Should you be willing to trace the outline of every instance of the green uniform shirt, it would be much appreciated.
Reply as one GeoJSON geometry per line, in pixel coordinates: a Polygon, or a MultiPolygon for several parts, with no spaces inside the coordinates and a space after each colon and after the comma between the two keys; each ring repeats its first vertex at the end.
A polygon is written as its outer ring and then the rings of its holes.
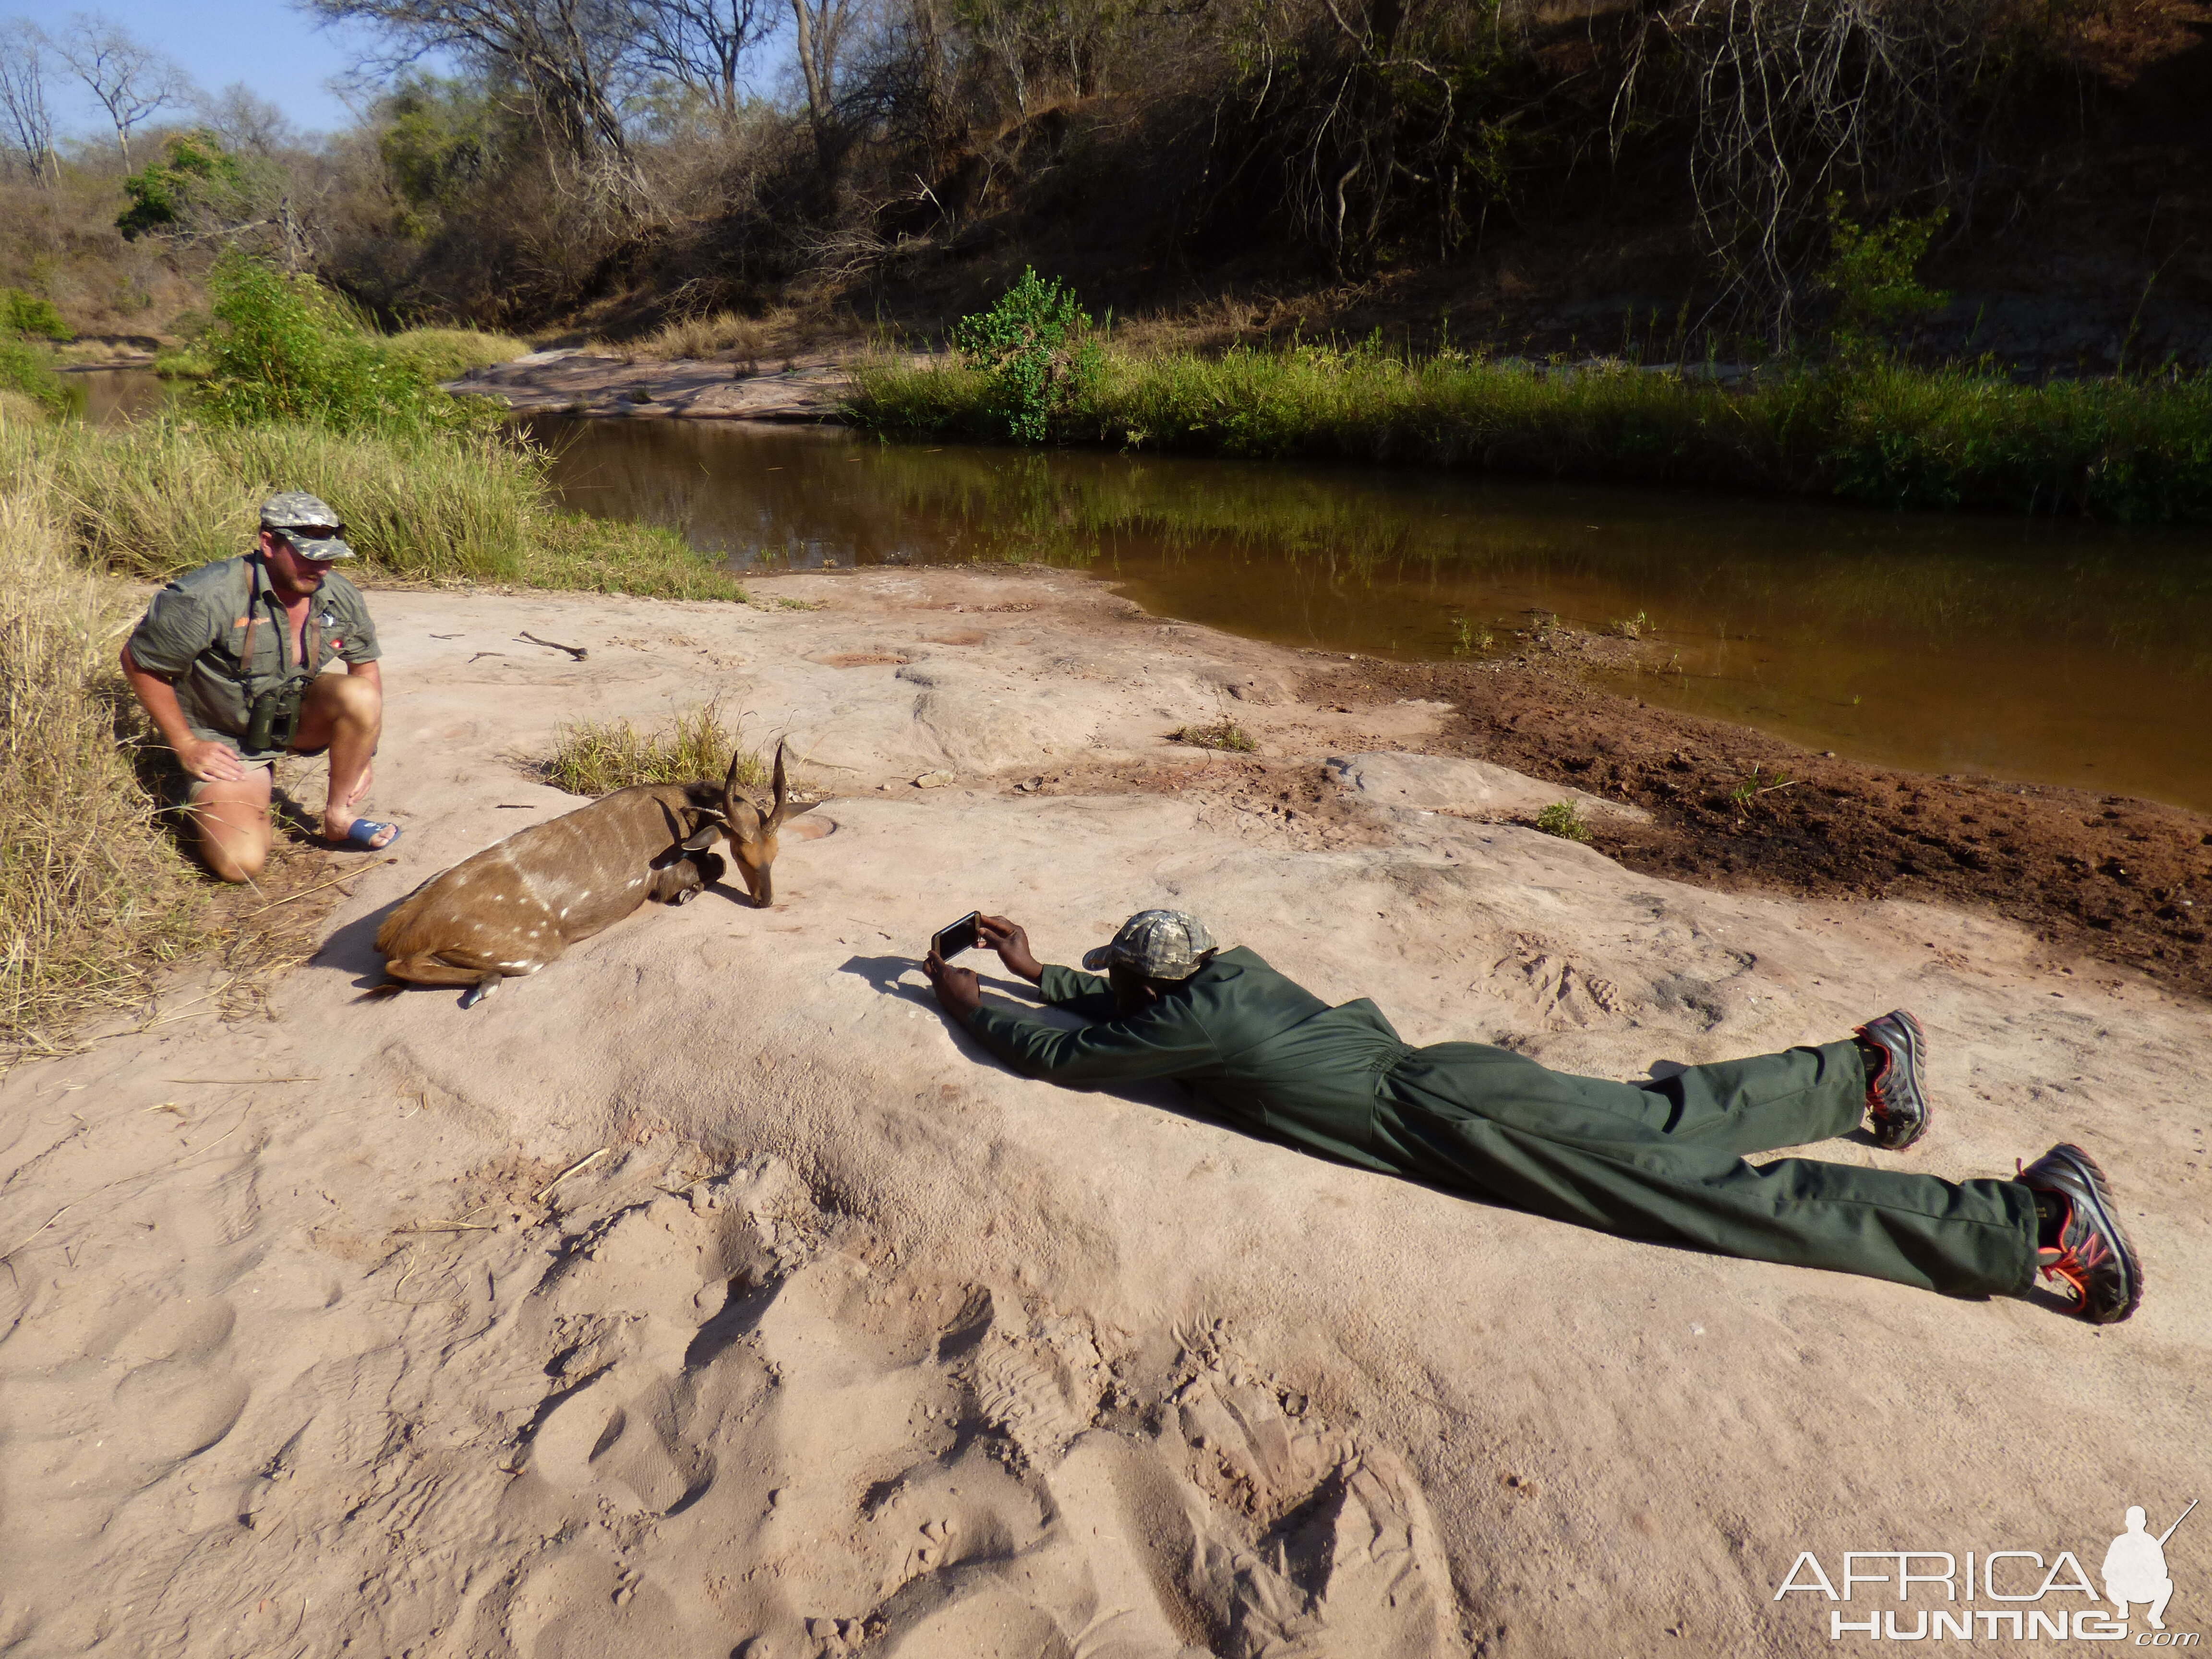
{"type": "Polygon", "coordinates": [[[1137,1015],[1120,1017],[1106,978],[1047,966],[1039,988],[1045,1001],[1102,1024],[1068,1031],[985,1007],[970,1022],[969,1030],[1003,1060],[1030,1074],[1061,1085],[1091,1085],[1172,1078],[1184,1082],[1205,1105],[1297,1142],[1373,1169],[1400,1170],[1372,1150],[1378,1081],[1410,1051],[1376,1006],[1365,998],[1334,1008],[1281,975],[1247,948],[1223,951],[1175,991],[1137,1015]]]}
{"type": "Polygon", "coordinates": [[[247,753],[243,746],[255,695],[293,679],[308,680],[336,657],[352,665],[376,660],[381,653],[365,599],[358,587],[333,570],[310,599],[301,660],[293,660],[289,621],[258,551],[200,568],[177,578],[158,592],[128,643],[131,656],[143,669],[173,680],[193,736],[223,742],[253,761],[271,758],[276,751],[247,753]],[[251,629],[251,659],[246,658],[250,620],[258,614],[258,625],[251,629]]]}

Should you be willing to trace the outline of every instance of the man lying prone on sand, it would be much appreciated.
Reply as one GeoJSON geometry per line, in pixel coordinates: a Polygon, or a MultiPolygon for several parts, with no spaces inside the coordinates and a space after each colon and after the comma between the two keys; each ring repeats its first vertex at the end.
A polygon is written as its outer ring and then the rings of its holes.
{"type": "Polygon", "coordinates": [[[1919,1024],[1899,1010],[1826,1045],[1704,1066],[1638,1085],[1561,1074],[1506,1049],[1468,1042],[1407,1046],[1370,1000],[1331,1008],[1245,949],[1218,950],[1202,921],[1179,911],[1141,911],[1084,963],[1106,976],[1039,964],[1021,927],[1003,917],[978,917],[976,933],[1010,971],[1040,987],[1044,1000],[1095,1023],[1071,1031],[981,1006],[975,975],[931,952],[925,965],[942,1007],[997,1055],[1029,1075],[1072,1086],[1173,1078],[1209,1108],[1300,1145],[1369,1169],[1431,1182],[1584,1226],[1743,1257],[1869,1275],[1960,1296],[2027,1294],[2038,1269],[2069,1286],[2077,1313],[2096,1324],[2124,1321],[2140,1302],[2143,1278],[2100,1168],[2080,1147],[2058,1145],[2014,1178],[1964,1181],[1794,1158],[1753,1167],[1744,1156],[1844,1134],[1864,1121],[1877,1146],[1901,1152],[1928,1128],[1919,1024]]]}

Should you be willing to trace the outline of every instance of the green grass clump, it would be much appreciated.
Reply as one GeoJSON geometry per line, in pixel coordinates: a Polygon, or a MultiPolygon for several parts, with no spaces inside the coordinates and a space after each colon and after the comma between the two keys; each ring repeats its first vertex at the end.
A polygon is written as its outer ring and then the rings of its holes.
{"type": "Polygon", "coordinates": [[[142,1003],[160,966],[206,941],[203,885],[155,820],[156,807],[131,763],[130,749],[146,737],[119,672],[114,641],[137,603],[122,584],[90,574],[68,558],[58,494],[51,477],[36,471],[11,478],[0,500],[0,1064],[64,1047],[72,1027],[89,1014],[142,1003]]]}
{"type": "Polygon", "coordinates": [[[1578,842],[1589,842],[1592,838],[1592,830],[1581,817],[1575,802],[1563,800],[1551,804],[1540,811],[1534,820],[1534,827],[1547,834],[1578,842]]]}
{"type": "Polygon", "coordinates": [[[1253,752],[1256,747],[1255,743],[1239,724],[1225,718],[1209,724],[1183,726],[1170,735],[1170,740],[1201,747],[1240,753],[1253,752]]]}
{"type": "Polygon", "coordinates": [[[744,744],[738,726],[725,723],[718,703],[711,702],[677,714],[666,727],[652,732],[642,732],[627,720],[607,722],[579,721],[563,727],[543,771],[549,783],[572,794],[597,797],[636,784],[722,781],[734,753],[739,757],[738,783],[750,787],[766,785],[769,776],[757,750],[744,744]]]}
{"type": "MultiPolygon", "coordinates": [[[[1978,367],[1923,368],[1876,353],[1822,365],[1782,363],[1733,389],[1692,374],[1644,372],[1626,365],[1562,369],[1452,354],[1413,360],[1377,349],[1305,345],[1281,351],[1241,348],[1216,356],[1109,349],[1083,404],[1054,419],[1054,439],[1252,459],[1327,458],[1532,473],[1742,485],[1904,506],[1973,507],[2145,520],[2212,519],[2212,374],[2017,384],[1978,367]]],[[[1002,440],[1007,430],[991,377],[963,364],[919,368],[890,356],[859,366],[848,408],[860,423],[884,433],[1002,440]]]]}
{"type": "Polygon", "coordinates": [[[200,380],[207,380],[214,373],[214,364],[209,354],[197,343],[164,348],[156,352],[152,371],[161,378],[200,380]]]}
{"type": "Polygon", "coordinates": [[[528,343],[511,336],[465,328],[421,327],[384,337],[383,347],[390,360],[428,386],[453,380],[472,370],[508,362],[532,350],[528,343]]]}
{"type": "Polygon", "coordinates": [[[347,573],[364,580],[491,583],[690,599],[743,599],[741,584],[670,531],[566,514],[552,505],[543,453],[493,434],[341,432],[300,422],[252,426],[208,425],[167,415],[109,429],[12,422],[0,428],[0,490],[36,474],[51,478],[58,514],[73,550],[98,568],[155,580],[246,550],[254,541],[258,502],[279,490],[308,490],[343,514],[358,560],[347,573]]]}

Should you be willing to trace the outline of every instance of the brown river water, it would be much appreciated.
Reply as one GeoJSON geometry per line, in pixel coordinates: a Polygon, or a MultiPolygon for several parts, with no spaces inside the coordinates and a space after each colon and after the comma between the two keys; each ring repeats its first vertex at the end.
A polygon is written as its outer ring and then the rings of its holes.
{"type": "MultiPolygon", "coordinates": [[[[2212,530],[2123,527],[1988,515],[1905,514],[1709,490],[1492,477],[1413,470],[882,443],[842,430],[714,422],[537,417],[529,425],[555,452],[551,477],[565,503],[582,512],[666,525],[743,570],[1030,560],[1092,572],[1152,611],[1291,646],[1414,660],[1508,655],[1534,616],[1601,630],[1634,623],[1643,666],[1600,679],[1655,705],[1757,726],[1810,747],[1887,765],[2071,786],[2212,811],[2212,530]]],[[[83,374],[90,418],[110,422],[158,410],[169,394],[144,370],[83,374]]]]}
{"type": "Polygon", "coordinates": [[[1291,646],[1416,660],[1504,654],[1536,612],[1595,629],[1635,624],[1644,667],[1606,677],[1615,688],[1665,708],[1753,725],[1813,748],[1917,769],[2063,784],[2212,811],[2212,533],[1961,514],[1904,514],[1705,490],[1486,477],[1406,470],[880,443],[842,433],[701,422],[537,419],[532,428],[558,451],[553,476],[567,503],[583,512],[667,525],[742,569],[1030,560],[1092,572],[1152,611],[1291,646]]]}

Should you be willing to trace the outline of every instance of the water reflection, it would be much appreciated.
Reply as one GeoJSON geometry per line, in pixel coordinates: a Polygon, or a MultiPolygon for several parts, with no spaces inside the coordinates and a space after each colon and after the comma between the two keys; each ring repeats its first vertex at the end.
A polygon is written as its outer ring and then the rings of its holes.
{"type": "Polygon", "coordinates": [[[149,370],[138,368],[71,370],[63,374],[64,385],[70,392],[73,415],[96,426],[117,425],[143,416],[159,413],[176,399],[184,383],[161,380],[149,370]]]}
{"type": "Polygon", "coordinates": [[[1992,517],[1897,514],[1709,492],[1474,477],[1431,472],[875,444],[835,433],[697,422],[538,421],[533,429],[560,449],[554,477],[571,506],[669,526],[743,568],[1030,560],[1091,569],[1152,610],[1285,643],[1416,659],[1501,649],[1533,610],[1599,629],[1638,620],[1653,671],[1619,677],[1620,688],[1658,704],[1757,725],[1805,744],[1898,765],[2063,782],[2212,809],[2212,537],[1992,517]]]}

